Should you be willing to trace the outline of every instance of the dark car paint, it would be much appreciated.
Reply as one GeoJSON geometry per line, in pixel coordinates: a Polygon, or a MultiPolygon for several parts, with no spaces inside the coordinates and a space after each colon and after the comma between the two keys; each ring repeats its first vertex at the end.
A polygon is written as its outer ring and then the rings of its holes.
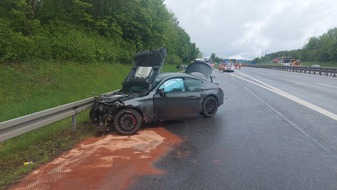
{"type": "Polygon", "coordinates": [[[220,90],[218,85],[191,75],[183,73],[172,73],[167,77],[162,79],[162,80],[154,91],[157,92],[160,85],[166,81],[173,78],[187,78],[199,80],[203,80],[202,86],[200,86],[202,90],[197,91],[193,92],[182,92],[168,93],[163,96],[156,92],[153,97],[154,103],[154,110],[155,114],[153,115],[155,120],[173,120],[188,119],[193,118],[199,116],[202,109],[201,103],[204,98],[211,95],[217,98],[219,106],[223,104],[223,93],[220,92],[220,96],[218,95],[220,90]]]}
{"type": "Polygon", "coordinates": [[[192,74],[196,73],[200,73],[204,75],[206,79],[210,79],[212,71],[213,70],[211,66],[210,65],[200,61],[196,61],[194,62],[189,65],[188,66],[185,71],[185,73],[192,74]]]}
{"type": "Polygon", "coordinates": [[[99,96],[96,99],[90,112],[90,116],[97,129],[107,131],[113,127],[113,122],[117,113],[121,110],[126,108],[130,108],[135,110],[141,114],[143,124],[160,120],[183,120],[198,117],[202,111],[202,101],[209,96],[213,96],[216,98],[218,106],[222,105],[224,95],[218,84],[212,82],[194,75],[192,74],[198,72],[198,68],[204,71],[205,78],[209,79],[212,71],[211,67],[205,63],[192,63],[193,69],[188,68],[185,70],[194,71],[190,74],[184,73],[162,73],[158,74],[164,62],[167,50],[159,49],[153,55],[158,57],[153,66],[154,68],[151,72],[148,78],[140,80],[134,80],[135,72],[139,66],[144,66],[141,64],[146,63],[146,57],[148,54],[151,58],[151,53],[141,53],[142,62],[137,62],[124,81],[123,86],[121,90],[112,94],[99,96]],[[195,80],[200,82],[199,88],[196,91],[164,93],[159,88],[164,82],[175,78],[180,78],[185,80],[195,80]],[[143,84],[142,90],[136,92],[129,88],[136,84],[142,86],[143,84]]]}
{"type": "MultiPolygon", "coordinates": [[[[115,100],[123,102],[123,107],[127,107],[136,109],[142,114],[144,122],[147,123],[152,122],[158,120],[173,120],[188,119],[199,116],[202,108],[201,105],[201,100],[207,96],[211,95],[217,98],[219,106],[223,104],[223,92],[220,96],[216,95],[219,93],[219,89],[218,85],[191,75],[183,73],[167,73],[163,74],[159,74],[158,76],[160,79],[160,75],[164,75],[167,77],[162,78],[160,82],[146,95],[143,95],[135,93],[127,95],[124,95],[120,97],[115,99],[115,95],[110,95],[111,100],[115,100]],[[200,86],[205,90],[201,90],[196,92],[168,93],[164,95],[166,96],[161,96],[158,90],[159,86],[168,80],[173,78],[190,78],[198,80],[203,80],[203,84],[200,86]]],[[[117,108],[115,112],[116,112],[120,109],[117,108]]]]}

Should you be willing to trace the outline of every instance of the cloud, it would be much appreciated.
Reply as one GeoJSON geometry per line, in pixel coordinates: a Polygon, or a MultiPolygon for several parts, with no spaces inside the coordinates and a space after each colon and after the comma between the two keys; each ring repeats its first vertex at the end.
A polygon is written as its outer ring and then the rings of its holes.
{"type": "Polygon", "coordinates": [[[319,36],[331,29],[337,27],[335,19],[337,16],[337,1],[333,0],[256,0],[254,1],[248,0],[164,0],[168,10],[172,11],[178,19],[182,28],[191,36],[191,40],[196,44],[206,57],[214,53],[219,57],[226,58],[238,58],[251,59],[278,51],[298,49],[302,48],[310,37],[319,36]]]}

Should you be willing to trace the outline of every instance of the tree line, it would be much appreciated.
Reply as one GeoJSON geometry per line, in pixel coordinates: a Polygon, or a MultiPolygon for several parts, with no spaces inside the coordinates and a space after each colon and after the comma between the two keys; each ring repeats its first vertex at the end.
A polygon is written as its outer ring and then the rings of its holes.
{"type": "Polygon", "coordinates": [[[168,51],[167,62],[174,64],[187,63],[195,59],[200,52],[195,43],[192,43],[189,35],[180,27],[177,19],[174,14],[168,11],[163,0],[1,0],[0,5],[0,63],[6,63],[30,61],[36,59],[62,61],[71,61],[84,63],[105,62],[109,62],[130,63],[135,52],[142,50],[152,49],[160,47],[166,47],[168,51]]]}
{"type": "Polygon", "coordinates": [[[291,57],[295,59],[299,59],[303,61],[336,61],[337,63],[337,28],[332,28],[334,29],[329,29],[328,32],[318,37],[311,37],[302,49],[286,51],[281,51],[269,54],[267,54],[259,58],[254,58],[253,62],[263,63],[270,62],[275,58],[280,57],[291,57]]]}

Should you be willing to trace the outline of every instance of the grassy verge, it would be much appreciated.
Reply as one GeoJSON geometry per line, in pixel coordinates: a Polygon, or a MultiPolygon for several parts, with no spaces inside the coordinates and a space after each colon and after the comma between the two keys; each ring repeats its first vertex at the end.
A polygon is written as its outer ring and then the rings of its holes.
{"type": "MultiPolygon", "coordinates": [[[[38,61],[34,63],[30,63],[7,65],[0,65],[1,74],[0,77],[0,122],[6,120],[46,109],[92,96],[92,92],[99,94],[121,88],[121,84],[131,67],[126,65],[101,63],[97,64],[83,65],[75,63],[58,63],[38,61]]],[[[77,120],[79,124],[76,131],[71,130],[71,119],[66,119],[39,129],[0,143],[0,189],[5,189],[9,185],[17,182],[25,175],[29,172],[35,169],[41,164],[46,163],[72,147],[82,140],[94,134],[92,129],[88,120],[88,112],[79,113],[77,120]],[[22,166],[25,161],[33,161],[34,165],[22,166]]],[[[177,72],[175,65],[166,65],[163,67],[163,72],[177,72]]]]}
{"type": "Polygon", "coordinates": [[[301,65],[305,66],[320,65],[322,67],[337,67],[337,62],[329,61],[330,62],[315,61],[303,61],[305,62],[301,62],[301,65]]]}
{"type": "MultiPolygon", "coordinates": [[[[330,61],[330,62],[314,61],[303,61],[302,63],[301,61],[301,66],[309,67],[313,65],[320,65],[322,67],[337,67],[337,62],[330,61]]],[[[263,66],[267,67],[271,66],[269,67],[276,66],[283,66],[282,64],[266,63],[260,63],[262,64],[257,64],[252,66],[263,66]]]]}
{"type": "Polygon", "coordinates": [[[35,62],[30,63],[7,65],[0,65],[1,74],[0,79],[0,103],[1,107],[0,112],[0,121],[6,120],[42,110],[78,100],[88,97],[91,97],[93,92],[98,93],[104,93],[119,88],[122,81],[130,69],[130,66],[115,64],[93,64],[83,65],[72,63],[35,62]]]}
{"type": "Polygon", "coordinates": [[[0,144],[0,189],[6,189],[6,187],[17,182],[29,172],[35,169],[42,164],[50,161],[65,151],[66,151],[82,140],[94,134],[89,122],[87,122],[87,111],[78,116],[78,120],[80,124],[75,132],[71,128],[71,119],[66,119],[45,127],[25,134],[6,141],[0,144]],[[33,161],[33,165],[23,166],[24,162],[28,162],[33,161]]]}

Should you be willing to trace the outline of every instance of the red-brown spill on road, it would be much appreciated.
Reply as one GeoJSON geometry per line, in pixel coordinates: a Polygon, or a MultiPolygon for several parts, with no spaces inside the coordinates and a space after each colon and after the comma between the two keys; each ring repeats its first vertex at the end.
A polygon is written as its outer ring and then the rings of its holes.
{"type": "Polygon", "coordinates": [[[92,137],[80,143],[73,149],[67,152],[51,162],[33,172],[22,180],[23,181],[10,189],[13,189],[65,189],[125,189],[134,182],[135,177],[148,174],[164,174],[165,172],[153,167],[153,163],[157,161],[164,156],[176,145],[182,142],[180,138],[173,134],[162,128],[142,129],[138,134],[130,136],[122,136],[111,134],[100,137],[92,137]]]}

